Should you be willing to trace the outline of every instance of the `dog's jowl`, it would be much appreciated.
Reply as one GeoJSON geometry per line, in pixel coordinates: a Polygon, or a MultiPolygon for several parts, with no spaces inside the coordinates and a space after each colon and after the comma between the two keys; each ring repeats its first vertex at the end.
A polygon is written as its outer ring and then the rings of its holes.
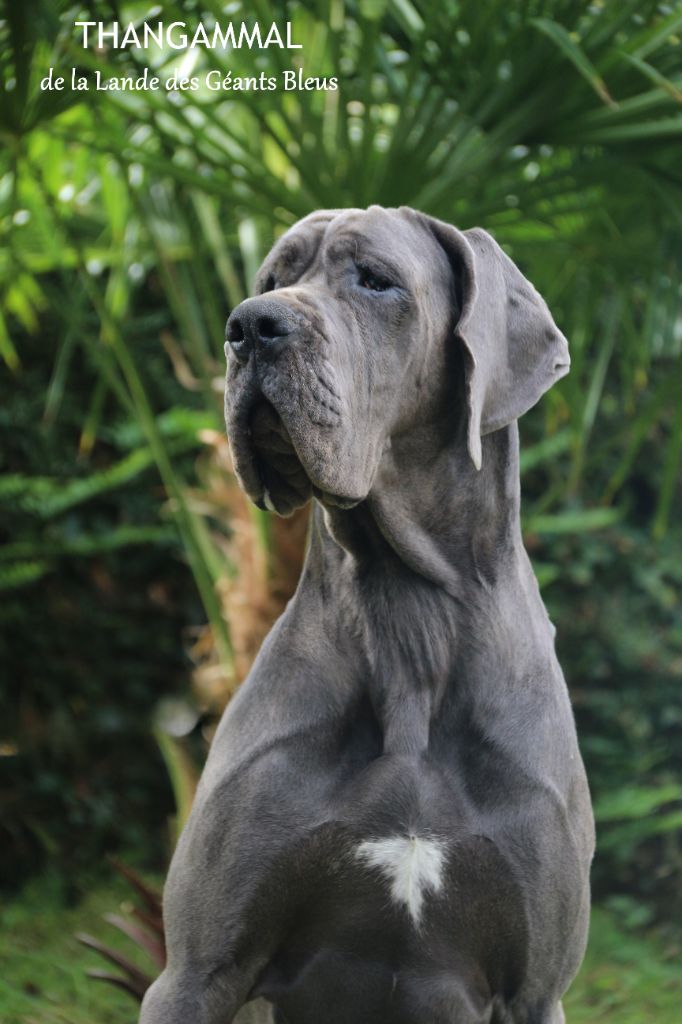
{"type": "Polygon", "coordinates": [[[562,998],[582,959],[587,931],[593,828],[589,796],[564,679],[555,656],[554,637],[521,537],[517,421],[569,367],[568,346],[539,294],[484,230],[459,230],[407,208],[315,212],[287,232],[270,253],[258,276],[255,296],[238,305],[227,322],[226,422],[237,474],[247,494],[259,507],[284,515],[313,499],[309,547],[300,585],[222,721],[169,872],[164,901],[169,964],[144,999],[142,1024],[224,1024],[267,1021],[288,1024],[560,1024],[562,998]]]}

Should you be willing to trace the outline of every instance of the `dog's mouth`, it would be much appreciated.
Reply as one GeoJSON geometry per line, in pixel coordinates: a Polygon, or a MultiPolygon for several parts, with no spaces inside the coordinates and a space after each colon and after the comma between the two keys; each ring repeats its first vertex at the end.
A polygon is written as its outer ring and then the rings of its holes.
{"type": "Polygon", "coordinates": [[[267,400],[261,397],[254,403],[248,418],[248,430],[254,455],[255,467],[262,492],[261,497],[255,500],[259,507],[283,515],[290,515],[295,509],[304,506],[312,495],[312,486],[281,417],[267,400]]]}
{"type": "MultiPolygon", "coordinates": [[[[330,493],[311,479],[282,418],[273,405],[263,396],[259,394],[245,417],[250,467],[249,475],[252,486],[247,489],[258,507],[285,516],[291,515],[295,510],[303,506],[314,496],[324,505],[345,509],[353,508],[358,503],[358,499],[348,498],[330,493]]],[[[234,447],[243,450],[243,444],[234,447]]]]}

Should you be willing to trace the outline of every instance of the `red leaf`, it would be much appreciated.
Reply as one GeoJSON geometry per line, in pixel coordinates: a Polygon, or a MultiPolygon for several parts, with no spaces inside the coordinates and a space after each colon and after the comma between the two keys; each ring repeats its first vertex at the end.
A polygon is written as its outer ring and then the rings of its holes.
{"type": "Polygon", "coordinates": [[[146,951],[157,966],[162,969],[165,965],[166,957],[164,944],[144,929],[118,915],[109,913],[104,915],[104,920],[132,939],[136,944],[146,951]]]}

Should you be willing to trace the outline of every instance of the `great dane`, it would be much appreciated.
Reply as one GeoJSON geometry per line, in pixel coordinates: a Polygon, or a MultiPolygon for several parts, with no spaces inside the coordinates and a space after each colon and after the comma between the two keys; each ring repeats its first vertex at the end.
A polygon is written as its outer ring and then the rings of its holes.
{"type": "Polygon", "coordinates": [[[567,344],[538,293],[486,231],[458,229],[410,209],[320,210],[299,222],[277,242],[258,274],[256,296],[240,304],[228,319],[226,418],[237,473],[247,494],[261,507],[284,515],[314,498],[309,545],[300,585],[219,725],[191,814],[172,860],[164,897],[169,964],[143,1000],[142,1024],[226,1024],[249,1021],[308,1024],[554,1024],[564,1020],[560,1001],[583,957],[589,914],[589,871],[594,838],[589,796],[567,690],[555,653],[553,632],[521,537],[517,420],[570,367],[567,344]]]}

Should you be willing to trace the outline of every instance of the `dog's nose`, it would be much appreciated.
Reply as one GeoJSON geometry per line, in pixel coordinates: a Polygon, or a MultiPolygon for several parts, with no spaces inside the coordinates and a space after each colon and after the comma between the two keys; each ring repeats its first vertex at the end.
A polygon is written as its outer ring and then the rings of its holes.
{"type": "Polygon", "coordinates": [[[258,297],[245,300],[231,313],[226,326],[226,339],[237,359],[243,362],[247,360],[254,347],[263,355],[275,355],[286,342],[295,325],[295,314],[286,304],[266,297],[258,297]]]}

